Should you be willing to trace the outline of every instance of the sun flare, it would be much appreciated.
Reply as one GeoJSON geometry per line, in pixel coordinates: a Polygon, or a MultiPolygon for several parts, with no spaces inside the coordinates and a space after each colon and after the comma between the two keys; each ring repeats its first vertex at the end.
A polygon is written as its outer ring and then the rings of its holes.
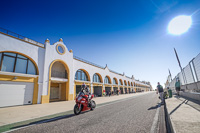
{"type": "Polygon", "coordinates": [[[188,31],[188,30],[191,26],[192,24],[192,20],[191,16],[180,15],[182,16],[178,16],[172,19],[169,24],[168,27],[168,33],[175,35],[180,35],[188,31]]]}

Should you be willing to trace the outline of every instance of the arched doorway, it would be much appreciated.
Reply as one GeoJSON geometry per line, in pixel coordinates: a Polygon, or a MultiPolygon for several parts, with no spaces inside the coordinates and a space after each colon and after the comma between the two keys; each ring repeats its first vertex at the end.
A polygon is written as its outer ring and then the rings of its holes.
{"type": "Polygon", "coordinates": [[[102,96],[102,81],[103,83],[102,77],[99,73],[95,73],[93,76],[93,92],[95,96],[100,97],[102,96]]]}
{"type": "Polygon", "coordinates": [[[55,61],[51,64],[50,69],[49,78],[50,76],[49,87],[50,85],[49,92],[49,100],[50,102],[59,101],[63,101],[68,100],[69,90],[69,70],[67,65],[63,61],[59,60],[57,61],[55,61]]]}
{"type": "MultiPolygon", "coordinates": [[[[84,82],[87,86],[88,87],[90,87],[90,82],[89,84],[90,78],[89,73],[87,71],[83,69],[80,69],[76,71],[75,76],[75,94],[77,95],[81,90],[81,86],[84,82]]],[[[91,93],[91,90],[90,91],[91,93]]]]}
{"type": "Polygon", "coordinates": [[[119,85],[120,89],[118,90],[120,90],[120,94],[124,94],[123,83],[122,79],[119,79],[119,85]]]}
{"type": "Polygon", "coordinates": [[[114,94],[118,94],[118,82],[117,78],[114,77],[113,80],[113,88],[114,94]]]}
{"type": "Polygon", "coordinates": [[[111,78],[107,75],[104,79],[105,91],[107,96],[108,95],[110,91],[110,93],[113,91],[111,87],[112,87],[111,82],[111,78]]]}
{"type": "Polygon", "coordinates": [[[124,82],[124,91],[126,95],[128,92],[127,87],[127,83],[125,79],[124,82]]]}

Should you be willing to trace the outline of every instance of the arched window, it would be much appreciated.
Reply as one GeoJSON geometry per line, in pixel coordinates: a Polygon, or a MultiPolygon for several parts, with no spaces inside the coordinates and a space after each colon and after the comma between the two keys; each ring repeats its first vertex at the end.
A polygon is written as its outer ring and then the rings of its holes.
{"type": "Polygon", "coordinates": [[[119,81],[119,85],[123,85],[121,78],[119,81]]]}
{"type": "Polygon", "coordinates": [[[109,79],[107,75],[104,80],[104,83],[107,84],[111,84],[109,79]]]}
{"type": "Polygon", "coordinates": [[[115,84],[116,86],[117,82],[115,78],[114,77],[113,80],[113,84],[115,84]]]}
{"type": "Polygon", "coordinates": [[[93,76],[93,82],[96,82],[101,83],[101,80],[99,75],[95,73],[93,76]]]}
{"type": "Polygon", "coordinates": [[[55,62],[52,67],[51,72],[51,77],[63,78],[67,78],[65,79],[69,78],[67,76],[68,74],[66,70],[64,65],[60,62],[58,61],[59,62],[55,62]]]}
{"type": "Polygon", "coordinates": [[[79,69],[79,71],[78,69],[75,75],[75,80],[77,80],[88,81],[88,78],[85,72],[84,71],[79,69]]]}
{"type": "Polygon", "coordinates": [[[127,85],[126,80],[124,80],[124,85],[127,85]]]}
{"type": "Polygon", "coordinates": [[[128,80],[128,86],[130,86],[130,82],[128,80]]]}
{"type": "Polygon", "coordinates": [[[20,54],[16,53],[6,52],[2,52],[4,53],[0,53],[0,71],[11,72],[19,73],[28,74],[36,75],[37,73],[37,72],[36,68],[34,64],[31,60],[24,56],[20,54]]]}

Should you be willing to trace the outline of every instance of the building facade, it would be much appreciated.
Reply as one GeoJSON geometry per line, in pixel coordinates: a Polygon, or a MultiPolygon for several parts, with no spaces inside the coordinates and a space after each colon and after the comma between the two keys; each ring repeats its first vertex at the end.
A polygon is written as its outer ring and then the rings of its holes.
{"type": "Polygon", "coordinates": [[[35,41],[3,29],[1,29],[0,34],[0,107],[5,107],[10,106],[32,104],[40,104],[58,101],[63,101],[74,100],[77,93],[81,90],[81,86],[84,82],[90,89],[91,93],[93,93],[97,96],[103,96],[104,92],[112,91],[116,93],[118,89],[122,94],[126,94],[134,92],[145,91],[149,91],[151,85],[137,81],[133,77],[128,77],[123,74],[118,73],[111,70],[107,67],[103,67],[77,57],[73,55],[73,51],[68,49],[64,43],[62,39],[55,43],[51,45],[49,40],[47,39],[44,44],[35,41]]]}

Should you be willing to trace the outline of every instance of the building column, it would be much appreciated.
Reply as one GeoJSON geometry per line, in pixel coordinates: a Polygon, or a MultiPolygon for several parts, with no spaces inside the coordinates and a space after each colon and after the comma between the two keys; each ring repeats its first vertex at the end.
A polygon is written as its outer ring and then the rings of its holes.
{"type": "Polygon", "coordinates": [[[91,82],[90,91],[92,95],[93,92],[93,84],[91,82]]]}
{"type": "Polygon", "coordinates": [[[111,93],[113,90],[113,84],[111,87],[111,93]]]}
{"type": "Polygon", "coordinates": [[[102,88],[102,97],[103,95],[104,94],[106,93],[104,93],[105,89],[105,85],[103,83],[102,88]]]}
{"type": "Polygon", "coordinates": [[[76,99],[76,84],[74,83],[73,87],[74,85],[74,99],[76,99]]]}

